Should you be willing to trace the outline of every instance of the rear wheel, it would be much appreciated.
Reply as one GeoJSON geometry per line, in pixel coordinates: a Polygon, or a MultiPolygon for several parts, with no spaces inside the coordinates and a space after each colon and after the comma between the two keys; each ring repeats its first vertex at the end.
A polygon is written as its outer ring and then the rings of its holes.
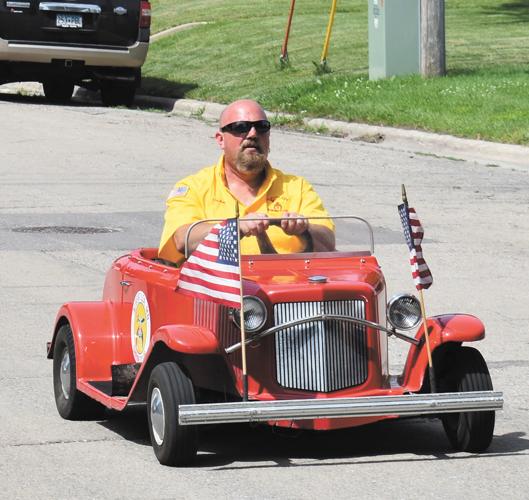
{"type": "Polygon", "coordinates": [[[110,80],[101,83],[101,95],[102,101],[105,106],[132,106],[134,99],[136,90],[136,86],[135,82],[125,82],[110,80]]]}
{"type": "Polygon", "coordinates": [[[159,462],[164,465],[187,465],[192,462],[197,452],[197,431],[195,426],[181,426],[178,422],[178,404],[195,404],[193,384],[175,362],[166,362],[155,367],[152,372],[149,383],[147,406],[149,429],[154,452],[159,462]]]}
{"type": "MultiPolygon", "coordinates": [[[[495,420],[495,411],[484,411],[482,412],[469,412],[446,414],[442,416],[443,425],[448,438],[453,447],[458,450],[477,453],[485,451],[490,445],[493,435],[495,420]]],[[[479,351],[470,347],[461,347],[454,351],[453,355],[448,360],[454,368],[452,372],[449,372],[443,380],[443,388],[444,392],[488,391],[493,389],[491,378],[485,361],[479,351]]]]}
{"type": "Polygon", "coordinates": [[[64,419],[73,420],[94,419],[102,416],[104,412],[104,407],[81,392],[77,390],[76,383],[76,361],[74,343],[72,332],[69,324],[64,324],[59,330],[56,337],[53,355],[53,379],[55,400],[58,412],[64,419]]]}
{"type": "Polygon", "coordinates": [[[43,87],[45,96],[50,102],[57,103],[66,103],[70,101],[73,93],[74,87],[73,82],[66,80],[54,79],[43,81],[43,87]]]}

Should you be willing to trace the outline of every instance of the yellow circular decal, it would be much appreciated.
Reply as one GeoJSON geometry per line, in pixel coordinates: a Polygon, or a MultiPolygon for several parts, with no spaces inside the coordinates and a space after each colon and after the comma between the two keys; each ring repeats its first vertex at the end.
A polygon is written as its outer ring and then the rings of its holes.
{"type": "Polygon", "coordinates": [[[131,319],[131,341],[134,357],[137,362],[143,361],[144,356],[149,347],[151,326],[150,323],[150,313],[146,295],[140,290],[136,295],[134,301],[131,319]]]}

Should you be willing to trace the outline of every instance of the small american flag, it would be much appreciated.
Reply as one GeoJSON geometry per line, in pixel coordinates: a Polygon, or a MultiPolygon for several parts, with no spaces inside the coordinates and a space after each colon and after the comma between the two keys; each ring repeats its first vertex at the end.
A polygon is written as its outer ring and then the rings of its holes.
{"type": "Polygon", "coordinates": [[[238,257],[237,219],[228,219],[215,225],[180,269],[180,275],[178,287],[182,292],[202,299],[206,299],[240,309],[240,275],[238,257]]]}
{"type": "Polygon", "coordinates": [[[423,257],[421,244],[424,234],[424,232],[414,208],[409,208],[407,202],[398,206],[399,213],[404,231],[404,236],[410,252],[410,264],[412,268],[412,274],[417,290],[427,289],[433,284],[433,277],[423,257]]]}

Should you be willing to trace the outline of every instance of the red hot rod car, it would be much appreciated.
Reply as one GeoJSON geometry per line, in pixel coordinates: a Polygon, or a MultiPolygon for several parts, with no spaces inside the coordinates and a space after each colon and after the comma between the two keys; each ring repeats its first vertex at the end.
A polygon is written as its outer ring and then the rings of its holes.
{"type": "Polygon", "coordinates": [[[337,239],[337,250],[331,252],[243,255],[240,262],[244,297],[248,395],[244,398],[241,350],[240,311],[204,298],[196,298],[183,293],[179,286],[180,268],[158,259],[157,249],[138,249],[115,260],[108,271],[101,302],[70,302],[60,307],[47,356],[53,359],[54,393],[59,414],[67,420],[94,417],[105,407],[120,411],[132,404],[145,403],[153,451],[161,464],[182,465],[190,462],[197,453],[197,430],[202,423],[263,422],[276,426],[324,431],[367,424],[384,419],[425,415],[440,417],[453,448],[473,452],[485,451],[492,440],[496,410],[503,408],[503,394],[493,391],[487,365],[478,350],[461,344],[484,339],[484,326],[478,318],[463,313],[427,317],[437,392],[431,392],[428,374],[428,359],[418,300],[408,293],[387,300],[384,276],[374,254],[373,233],[368,223],[358,218],[334,218],[349,230],[354,224],[364,227],[367,242],[359,247],[357,238],[337,239]],[[403,372],[395,376],[388,372],[388,336],[394,336],[410,345],[403,372]]]}

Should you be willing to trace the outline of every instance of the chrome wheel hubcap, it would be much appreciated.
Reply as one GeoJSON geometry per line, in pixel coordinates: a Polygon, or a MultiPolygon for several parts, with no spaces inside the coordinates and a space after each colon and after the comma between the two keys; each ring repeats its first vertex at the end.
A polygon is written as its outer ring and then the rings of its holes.
{"type": "Polygon", "coordinates": [[[69,353],[67,348],[65,348],[61,359],[60,370],[60,375],[61,387],[63,395],[65,399],[69,399],[71,387],[70,368],[70,360],[69,353]]]}
{"type": "Polygon", "coordinates": [[[155,440],[158,446],[162,445],[164,437],[165,422],[164,415],[164,406],[162,397],[159,388],[155,387],[152,392],[151,396],[150,407],[150,416],[152,431],[155,440]]]}

